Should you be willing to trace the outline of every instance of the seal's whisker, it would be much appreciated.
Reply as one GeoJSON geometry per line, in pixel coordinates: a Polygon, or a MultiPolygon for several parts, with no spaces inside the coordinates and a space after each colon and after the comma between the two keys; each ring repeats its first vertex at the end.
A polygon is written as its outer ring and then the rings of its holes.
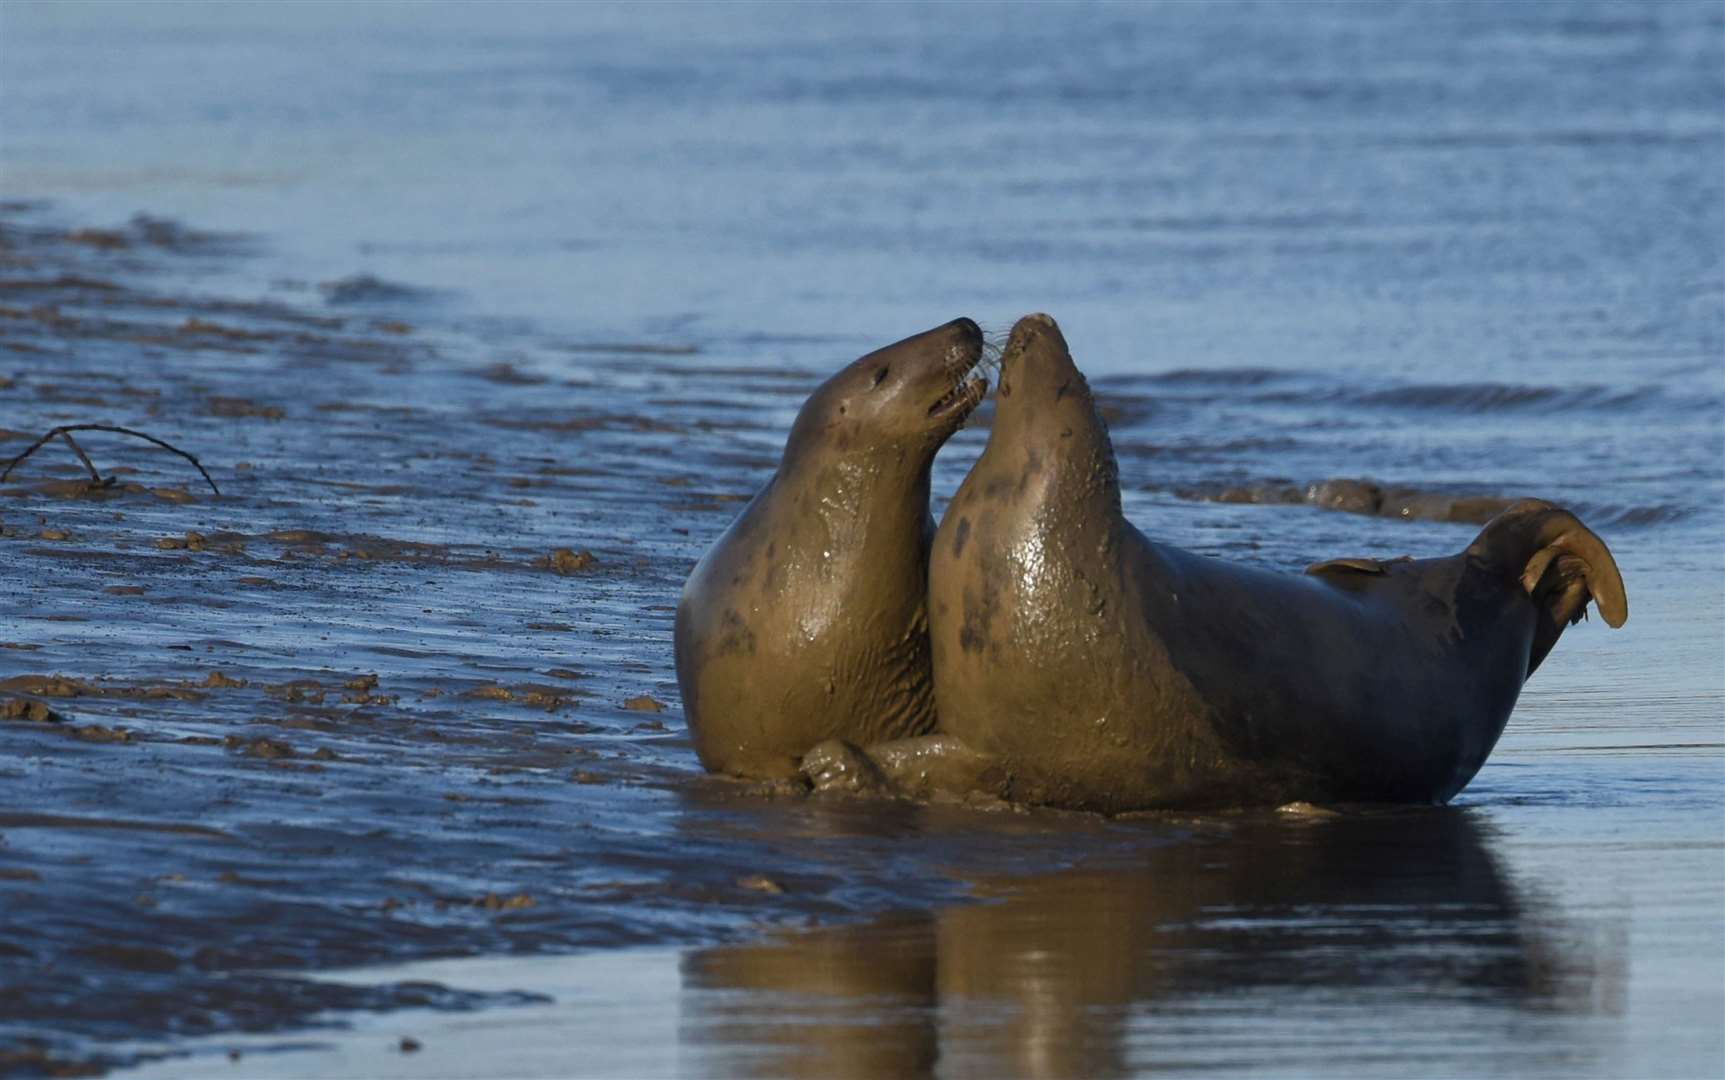
{"type": "Polygon", "coordinates": [[[1005,347],[1010,335],[1010,330],[1000,329],[984,328],[981,353],[977,362],[976,369],[985,373],[990,373],[997,380],[1002,367],[1002,359],[1005,347]]]}

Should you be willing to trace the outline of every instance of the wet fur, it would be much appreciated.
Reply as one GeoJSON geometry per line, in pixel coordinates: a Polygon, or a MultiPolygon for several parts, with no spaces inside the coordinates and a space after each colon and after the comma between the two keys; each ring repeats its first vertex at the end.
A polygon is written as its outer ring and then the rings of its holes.
{"type": "Polygon", "coordinates": [[[1505,511],[1461,555],[1425,560],[1334,560],[1293,576],[1201,557],[1150,540],[1124,519],[1107,428],[1051,319],[1022,319],[1005,354],[991,441],[947,510],[931,556],[929,613],[940,727],[958,745],[996,761],[1018,799],[1103,811],[1328,801],[1444,802],[1471,780],[1500,736],[1525,679],[1592,597],[1614,626],[1627,616],[1620,577],[1605,545],[1566,511],[1530,499],[1505,511]]]}
{"type": "Polygon", "coordinates": [[[675,629],[676,666],[687,720],[700,760],[709,770],[756,778],[789,778],[803,755],[826,738],[866,744],[928,733],[935,723],[926,605],[927,562],[935,524],[929,514],[930,473],[935,452],[968,416],[986,389],[966,379],[980,359],[983,341],[973,322],[959,320],[861,357],[818,388],[798,414],[778,470],[692,571],[679,604],[675,629]]]}

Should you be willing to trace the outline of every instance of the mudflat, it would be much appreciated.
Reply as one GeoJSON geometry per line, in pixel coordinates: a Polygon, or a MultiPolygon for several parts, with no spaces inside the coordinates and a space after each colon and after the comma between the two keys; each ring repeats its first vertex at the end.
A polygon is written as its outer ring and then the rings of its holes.
{"type": "MultiPolygon", "coordinates": [[[[1714,5],[1652,0],[1493,5],[1007,5],[916,5],[890,21],[859,4],[786,20],[783,5],[415,5],[305,5],[7,4],[0,55],[0,459],[62,424],[107,423],[148,433],[198,457],[221,496],[179,455],[123,434],[74,433],[106,488],[57,440],[0,483],[0,1074],[152,1069],[159,1075],[972,1074],[1715,1076],[1725,1071],[1725,735],[1725,404],[1720,275],[1725,262],[1725,20],[1714,5]],[[966,311],[996,334],[1034,310],[1057,314],[1111,431],[1127,518],[1159,543],[1289,573],[1318,558],[1458,551],[1508,501],[1535,495],[1571,508],[1611,546],[1636,610],[1623,632],[1576,625],[1525,688],[1491,759],[1449,808],[1383,815],[1352,808],[1120,818],[803,796],[706,779],[689,744],[671,662],[673,604],[690,569],[770,475],[801,402],[840,365],[889,339],[966,311]]],[[[937,517],[982,447],[989,405],[935,459],[932,508],[937,517]]]]}
{"type": "MultiPolygon", "coordinates": [[[[1388,985],[1399,1009],[1485,1010],[1503,1037],[1535,1015],[1553,1039],[1585,1036],[1633,1059],[1653,1049],[1640,1026],[1654,1007],[1663,1047],[1711,1055],[1718,1031],[1704,1023],[1719,938],[1696,923],[1717,897],[1719,838],[1684,808],[1718,800],[1713,759],[1654,744],[1626,755],[1598,732],[1563,735],[1593,682],[1530,701],[1462,807],[1389,813],[1312,808],[1246,814],[1101,816],[1033,811],[987,800],[932,805],[826,796],[702,776],[681,719],[668,643],[674,598],[693,559],[748,495],[817,369],[709,370],[698,350],[594,348],[577,383],[502,363],[483,342],[413,326],[410,305],[358,315],[185,291],[182,261],[255,258],[183,227],[149,220],[107,233],[57,226],[43,208],[9,207],[3,230],[8,459],[52,426],[115,418],[197,456],[223,493],[217,496],[180,455],[118,434],[78,432],[99,484],[67,446],[46,443],[0,489],[7,618],[0,656],[4,764],[0,1025],[9,1069],[92,1069],[157,1061],[170,1072],[237,1052],[290,1072],[350,1044],[296,1033],[362,1014],[360,1060],[395,1016],[458,1072],[499,1046],[438,1016],[516,1006],[528,1028],[569,1025],[570,986],[609,986],[599,959],[477,971],[413,963],[461,955],[593,954],[644,946],[641,1014],[686,1007],[679,1061],[725,1071],[865,1073],[952,1058],[990,1067],[1052,1052],[1063,1070],[1124,1069],[1188,1009],[1229,1030],[1248,1019],[1202,1003],[1246,991],[1306,1002],[1314,978],[1344,1013],[1388,985]],[[1654,996],[1629,993],[1631,931],[1661,940],[1654,996]],[[1035,1014],[1050,1000],[1058,1012],[1003,1042],[996,1013],[1035,1014]],[[854,1009],[891,1013],[890,1037],[852,1038],[854,1009]],[[1609,865],[1561,854],[1598,845],[1620,853],[1609,865]],[[1395,960],[1413,940],[1434,951],[1411,968],[1395,960]],[[1657,878],[1661,906],[1649,928],[1644,891],[1657,878]]],[[[1626,703],[1641,685],[1617,643],[1576,632],[1577,669],[1596,663],[1626,703]]],[[[1651,575],[1653,638],[1694,632],[1678,581],[1651,575]]],[[[502,1033],[530,1073],[568,1072],[556,1048],[502,1033]]],[[[1255,1060],[1252,1049],[1192,1045],[1192,1063],[1255,1060]]],[[[1517,1060],[1535,1072],[1569,1057],[1540,1052],[1517,1060]]]]}

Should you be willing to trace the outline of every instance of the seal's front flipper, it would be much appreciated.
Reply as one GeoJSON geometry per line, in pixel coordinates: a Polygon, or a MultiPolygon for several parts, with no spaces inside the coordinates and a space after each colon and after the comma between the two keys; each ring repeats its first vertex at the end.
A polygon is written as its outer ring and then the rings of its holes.
{"type": "Polygon", "coordinates": [[[899,792],[919,798],[926,798],[939,793],[963,797],[977,793],[1005,799],[1010,791],[1010,775],[996,760],[975,750],[950,734],[936,734],[895,740],[870,746],[868,754],[899,792]]]}
{"type": "Polygon", "coordinates": [[[1364,589],[1377,578],[1387,574],[1391,566],[1412,561],[1410,556],[1401,556],[1394,559],[1384,560],[1351,557],[1328,560],[1309,565],[1304,572],[1327,585],[1349,591],[1358,591],[1364,589]]]}
{"type": "Polygon", "coordinates": [[[843,791],[855,793],[890,794],[892,786],[885,774],[870,756],[850,743],[839,739],[827,739],[816,745],[801,760],[799,769],[816,791],[843,791]]]}
{"type": "Polygon", "coordinates": [[[1486,525],[1466,554],[1493,572],[1513,577],[1532,599],[1539,612],[1528,670],[1530,675],[1539,666],[1566,627],[1582,620],[1590,599],[1609,626],[1621,627],[1627,619],[1627,597],[1617,565],[1603,541],[1569,512],[1542,501],[1529,499],[1516,503],[1486,525]]]}
{"type": "Polygon", "coordinates": [[[1319,576],[1330,575],[1343,576],[1353,572],[1377,575],[1385,574],[1390,563],[1410,561],[1411,557],[1404,556],[1391,560],[1382,560],[1352,557],[1327,560],[1309,565],[1304,572],[1309,575],[1319,576]]]}

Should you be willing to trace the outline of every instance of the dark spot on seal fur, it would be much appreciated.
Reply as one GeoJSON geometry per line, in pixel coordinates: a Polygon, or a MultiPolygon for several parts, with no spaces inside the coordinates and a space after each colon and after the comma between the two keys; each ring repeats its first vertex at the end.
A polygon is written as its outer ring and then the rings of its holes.
{"type": "Polygon", "coordinates": [[[967,586],[963,591],[964,616],[960,631],[960,644],[965,652],[981,652],[989,643],[989,632],[993,617],[999,606],[998,569],[994,564],[996,560],[985,558],[982,570],[982,585],[980,597],[967,586]]]}
{"type": "Polygon", "coordinates": [[[1040,452],[1034,449],[1028,449],[1025,465],[1015,489],[1015,494],[1022,497],[1025,493],[1032,478],[1042,471],[1043,461],[1040,452]]]}
{"type": "Polygon", "coordinates": [[[970,521],[968,517],[962,517],[958,525],[953,548],[953,554],[955,558],[961,555],[970,531],[970,521]]]}
{"type": "Polygon", "coordinates": [[[1068,393],[1071,383],[1070,377],[1066,380],[1056,389],[1055,399],[1058,403],[1068,393]]]}
{"type": "Polygon", "coordinates": [[[961,648],[966,652],[980,652],[985,642],[972,628],[971,624],[967,621],[961,628],[960,635],[961,648]]]}
{"type": "Polygon", "coordinates": [[[727,608],[721,619],[721,632],[716,645],[720,654],[727,655],[747,654],[754,655],[757,648],[756,636],[734,608],[727,608]]]}

